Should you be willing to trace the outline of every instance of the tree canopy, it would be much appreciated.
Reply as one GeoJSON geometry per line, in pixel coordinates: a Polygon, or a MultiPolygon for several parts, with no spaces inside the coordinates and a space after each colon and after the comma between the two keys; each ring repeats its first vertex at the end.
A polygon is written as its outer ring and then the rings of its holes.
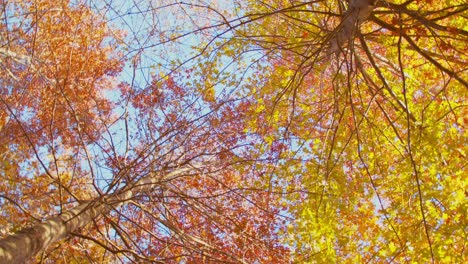
{"type": "Polygon", "coordinates": [[[7,0],[0,3],[0,236],[0,259],[7,263],[39,262],[52,263],[446,263],[467,262],[467,184],[466,174],[468,59],[467,3],[460,1],[381,0],[315,1],[276,0],[188,1],[7,0]]]}

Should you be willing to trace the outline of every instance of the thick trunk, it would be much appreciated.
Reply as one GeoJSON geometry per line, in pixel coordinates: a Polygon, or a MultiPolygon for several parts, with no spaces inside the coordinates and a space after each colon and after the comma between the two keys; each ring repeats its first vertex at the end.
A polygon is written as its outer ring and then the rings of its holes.
{"type": "MultiPolygon", "coordinates": [[[[33,257],[38,253],[44,250],[50,245],[65,238],[75,231],[79,228],[85,226],[98,216],[109,213],[112,209],[123,204],[137,194],[149,189],[160,183],[162,179],[149,175],[131,186],[124,187],[123,189],[113,194],[102,197],[94,201],[85,203],[65,212],[62,215],[51,218],[30,228],[25,229],[0,240],[0,263],[5,263],[20,264],[33,257]]],[[[166,175],[163,179],[165,181],[188,170],[187,168],[181,168],[166,175]]]]}
{"type": "Polygon", "coordinates": [[[80,227],[84,226],[97,216],[101,214],[106,207],[95,204],[85,203],[70,210],[59,216],[51,218],[30,228],[25,229],[17,233],[0,240],[0,263],[22,263],[34,256],[39,252],[46,248],[53,243],[61,240],[68,236],[73,231],[80,227]]]}
{"type": "Polygon", "coordinates": [[[374,9],[376,0],[351,0],[349,4],[348,10],[343,14],[343,18],[341,23],[339,27],[335,30],[335,34],[330,41],[330,53],[335,53],[339,52],[343,45],[345,44],[353,37],[357,30],[359,25],[366,21],[372,13],[373,9],[374,9]]]}

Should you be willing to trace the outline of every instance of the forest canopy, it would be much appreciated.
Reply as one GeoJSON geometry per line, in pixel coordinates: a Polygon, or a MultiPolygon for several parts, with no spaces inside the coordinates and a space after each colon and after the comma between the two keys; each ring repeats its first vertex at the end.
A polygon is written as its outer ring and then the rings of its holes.
{"type": "Polygon", "coordinates": [[[468,5],[466,1],[378,0],[319,0],[313,1],[277,0],[161,1],[39,0],[3,0],[0,6],[0,263],[463,263],[467,261],[467,182],[466,175],[468,59],[468,5]]]}

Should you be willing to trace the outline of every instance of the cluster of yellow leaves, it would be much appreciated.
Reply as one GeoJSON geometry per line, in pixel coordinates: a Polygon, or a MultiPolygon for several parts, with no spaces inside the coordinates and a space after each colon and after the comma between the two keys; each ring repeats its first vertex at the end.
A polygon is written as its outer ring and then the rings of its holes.
{"type": "Polygon", "coordinates": [[[270,66],[259,78],[265,80],[250,90],[253,101],[247,120],[248,130],[262,135],[267,146],[281,140],[290,140],[289,151],[283,151],[275,173],[280,178],[291,180],[300,176],[300,187],[309,193],[305,202],[289,209],[297,218],[289,227],[289,233],[286,237],[299,262],[427,262],[450,263],[466,261],[466,191],[467,187],[466,172],[466,64],[468,60],[466,25],[463,16],[457,15],[467,4],[444,1],[415,1],[406,7],[395,1],[378,7],[371,18],[360,27],[361,35],[343,49],[343,54],[327,55],[327,40],[339,22],[341,11],[334,1],[319,1],[307,4],[296,1],[248,1],[249,10],[257,20],[238,33],[261,47],[269,58],[270,66]]]}

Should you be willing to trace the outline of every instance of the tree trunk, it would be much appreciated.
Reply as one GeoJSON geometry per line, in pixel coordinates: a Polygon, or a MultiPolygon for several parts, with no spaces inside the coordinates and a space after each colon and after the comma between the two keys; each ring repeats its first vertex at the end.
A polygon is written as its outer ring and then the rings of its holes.
{"type": "Polygon", "coordinates": [[[113,209],[123,204],[137,194],[153,188],[157,184],[161,184],[163,180],[167,181],[176,176],[186,172],[189,168],[180,168],[168,174],[161,178],[158,178],[153,175],[149,175],[130,186],[125,187],[115,193],[98,198],[93,201],[84,203],[57,216],[51,218],[30,228],[25,229],[0,240],[0,263],[4,264],[8,263],[15,264],[20,264],[30,259],[45,249],[50,245],[67,237],[79,228],[86,225],[99,216],[109,213],[113,209]]]}
{"type": "Polygon", "coordinates": [[[339,52],[343,45],[349,41],[355,34],[358,28],[358,26],[368,19],[372,12],[375,7],[375,0],[351,0],[349,4],[349,8],[343,15],[342,21],[338,28],[336,29],[334,35],[330,40],[330,53],[335,53],[339,52]]]}

